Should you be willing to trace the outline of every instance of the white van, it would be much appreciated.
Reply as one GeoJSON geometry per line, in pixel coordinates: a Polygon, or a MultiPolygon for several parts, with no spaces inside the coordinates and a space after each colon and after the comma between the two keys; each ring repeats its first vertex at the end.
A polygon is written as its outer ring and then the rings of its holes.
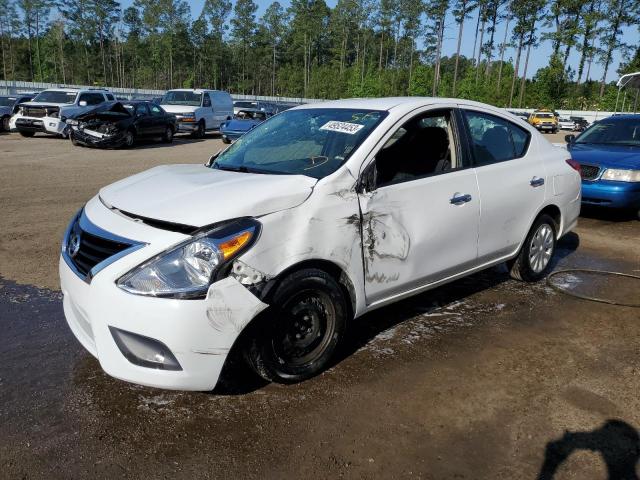
{"type": "Polygon", "coordinates": [[[165,111],[175,114],[177,118],[178,132],[188,132],[197,138],[202,138],[206,131],[219,130],[221,123],[233,118],[233,102],[231,96],[228,92],[216,90],[190,89],[175,89],[166,92],[160,104],[165,111]]]}

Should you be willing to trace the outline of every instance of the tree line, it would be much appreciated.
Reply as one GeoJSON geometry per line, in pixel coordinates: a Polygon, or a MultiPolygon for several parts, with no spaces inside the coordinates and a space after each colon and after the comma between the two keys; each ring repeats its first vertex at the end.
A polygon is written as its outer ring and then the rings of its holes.
{"type": "Polygon", "coordinates": [[[3,79],[157,89],[201,87],[224,89],[234,93],[319,98],[335,98],[355,96],[420,95],[463,97],[507,107],[538,107],[606,110],[614,107],[617,88],[607,81],[616,54],[624,59],[617,73],[640,70],[640,46],[628,44],[624,32],[640,27],[640,0],[339,0],[332,9],[322,0],[292,0],[287,8],[274,0],[259,17],[255,0],[205,0],[201,13],[192,11],[186,0],[136,0],[126,9],[116,0],[0,0],[0,42],[3,79]],[[450,56],[442,55],[445,38],[455,38],[456,53],[450,56]],[[532,57],[543,56],[549,63],[535,72],[529,71],[532,57]],[[468,28],[475,32],[473,45],[466,45],[463,39],[468,28]],[[604,73],[595,79],[591,68],[598,63],[604,73]],[[577,54],[578,62],[574,69],[567,60],[577,54]]]}

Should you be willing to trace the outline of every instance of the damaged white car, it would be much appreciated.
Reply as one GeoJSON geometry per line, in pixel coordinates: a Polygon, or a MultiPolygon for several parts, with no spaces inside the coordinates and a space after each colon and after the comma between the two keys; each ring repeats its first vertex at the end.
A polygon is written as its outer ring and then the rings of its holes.
{"type": "Polygon", "coordinates": [[[294,382],[309,378],[327,367],[352,319],[374,309],[505,261],[515,277],[529,282],[542,278],[551,266],[557,240],[576,225],[580,207],[580,170],[565,151],[553,147],[533,128],[494,107],[469,101],[425,98],[386,98],[336,101],[302,106],[282,113],[261,124],[204,165],[160,166],[104,188],[73,218],[64,237],[60,266],[65,315],[73,333],[109,374],[131,382],[170,389],[209,390],[215,386],[231,348],[242,352],[258,374],[271,381],[294,382]]]}

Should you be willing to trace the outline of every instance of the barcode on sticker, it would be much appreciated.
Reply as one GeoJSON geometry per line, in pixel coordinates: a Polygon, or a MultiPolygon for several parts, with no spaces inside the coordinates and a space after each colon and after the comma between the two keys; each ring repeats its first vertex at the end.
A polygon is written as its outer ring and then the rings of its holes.
{"type": "Polygon", "coordinates": [[[364,127],[364,125],[346,122],[334,121],[329,121],[320,128],[320,130],[324,130],[345,133],[352,135],[356,133],[364,127]]]}

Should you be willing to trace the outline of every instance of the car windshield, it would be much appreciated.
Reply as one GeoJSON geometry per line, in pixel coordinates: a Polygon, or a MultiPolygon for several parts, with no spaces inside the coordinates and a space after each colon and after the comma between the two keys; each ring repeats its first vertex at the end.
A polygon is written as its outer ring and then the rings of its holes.
{"type": "Polygon", "coordinates": [[[165,105],[176,105],[197,106],[201,105],[202,94],[189,91],[168,91],[164,96],[161,103],[165,105]]]}
{"type": "Polygon", "coordinates": [[[33,101],[38,102],[47,102],[65,104],[73,104],[75,101],[78,92],[72,92],[52,90],[45,90],[36,96],[33,101]]]}
{"type": "Polygon", "coordinates": [[[15,97],[4,96],[0,96],[0,107],[13,106],[17,98],[15,97]]]}
{"type": "Polygon", "coordinates": [[[604,144],[625,145],[640,146],[640,115],[638,118],[619,120],[602,120],[592,125],[576,139],[576,143],[589,144],[604,144]]]}
{"type": "Polygon", "coordinates": [[[238,101],[234,102],[234,107],[239,108],[254,108],[257,106],[257,102],[245,101],[238,101]]]}
{"type": "Polygon", "coordinates": [[[241,110],[237,113],[236,118],[239,119],[249,119],[262,121],[266,119],[266,113],[262,111],[241,110]]]}
{"type": "Polygon", "coordinates": [[[385,117],[387,112],[371,110],[352,109],[314,108],[312,109],[290,110],[270,118],[243,136],[216,158],[211,167],[219,169],[255,173],[304,175],[319,179],[336,171],[385,117]]]}

